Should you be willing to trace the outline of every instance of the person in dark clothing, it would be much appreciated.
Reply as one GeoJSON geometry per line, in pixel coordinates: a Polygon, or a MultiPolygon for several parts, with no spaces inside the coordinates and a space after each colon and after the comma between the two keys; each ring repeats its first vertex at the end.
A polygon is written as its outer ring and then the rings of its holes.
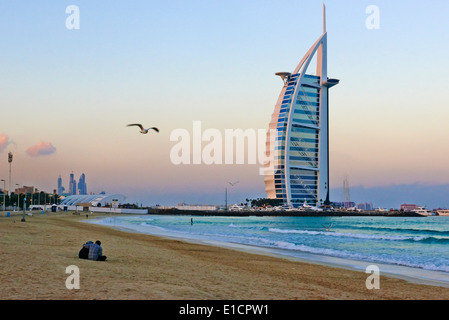
{"type": "Polygon", "coordinates": [[[85,243],[79,252],[79,258],[82,259],[88,259],[89,251],[89,250],[93,243],[92,241],[89,241],[85,243]]]}
{"type": "Polygon", "coordinates": [[[94,245],[93,243],[89,249],[89,253],[88,258],[89,260],[100,261],[104,261],[106,260],[106,256],[103,256],[103,251],[101,245],[101,243],[98,239],[95,243],[94,245]]]}

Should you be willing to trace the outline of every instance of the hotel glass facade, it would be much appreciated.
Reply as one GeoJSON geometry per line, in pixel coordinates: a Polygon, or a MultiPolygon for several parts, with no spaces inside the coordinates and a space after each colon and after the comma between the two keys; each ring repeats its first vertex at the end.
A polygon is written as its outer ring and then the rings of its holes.
{"type": "Polygon", "coordinates": [[[267,135],[267,154],[270,160],[265,176],[266,193],[269,198],[282,199],[285,204],[297,207],[306,202],[310,205],[322,205],[329,201],[329,162],[328,151],[329,147],[328,130],[328,89],[338,83],[338,80],[327,78],[327,34],[324,27],[324,33],[309,50],[293,73],[286,72],[276,73],[282,78],[284,85],[275,108],[270,125],[271,132],[275,132],[275,137],[267,135]],[[315,76],[307,71],[309,65],[315,56],[317,63],[315,76]]]}

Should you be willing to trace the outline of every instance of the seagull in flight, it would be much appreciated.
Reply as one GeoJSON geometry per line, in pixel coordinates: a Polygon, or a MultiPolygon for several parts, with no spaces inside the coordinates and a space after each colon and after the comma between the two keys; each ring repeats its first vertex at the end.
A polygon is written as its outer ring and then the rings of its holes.
{"type": "Polygon", "coordinates": [[[237,184],[238,183],[240,182],[238,181],[232,183],[231,182],[227,182],[232,186],[233,186],[237,184]]]}
{"type": "Polygon", "coordinates": [[[157,132],[159,132],[159,129],[155,127],[153,127],[146,129],[140,124],[130,124],[126,125],[129,127],[130,126],[137,126],[141,129],[140,133],[145,134],[147,134],[149,130],[153,129],[154,130],[157,132]]]}
{"type": "Polygon", "coordinates": [[[333,223],[332,223],[327,227],[323,225],[322,225],[326,231],[330,232],[332,227],[333,227],[333,223]]]}

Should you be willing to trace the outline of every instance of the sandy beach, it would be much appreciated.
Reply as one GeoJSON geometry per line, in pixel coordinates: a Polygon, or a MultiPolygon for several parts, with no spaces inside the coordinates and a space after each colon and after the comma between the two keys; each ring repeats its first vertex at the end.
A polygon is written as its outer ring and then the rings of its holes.
{"type": "Polygon", "coordinates": [[[36,213],[26,217],[26,222],[21,222],[21,214],[8,217],[0,216],[0,299],[5,300],[145,300],[343,300],[395,300],[399,299],[422,300],[449,300],[449,289],[412,283],[401,279],[381,276],[380,290],[368,290],[365,285],[367,273],[294,261],[266,255],[262,255],[140,234],[126,232],[102,226],[84,223],[85,216],[71,213],[36,213]],[[104,252],[108,258],[105,263],[78,259],[78,253],[82,244],[89,240],[101,240],[104,252]],[[80,271],[80,289],[70,290],[66,288],[66,267],[76,265],[80,271]]]}

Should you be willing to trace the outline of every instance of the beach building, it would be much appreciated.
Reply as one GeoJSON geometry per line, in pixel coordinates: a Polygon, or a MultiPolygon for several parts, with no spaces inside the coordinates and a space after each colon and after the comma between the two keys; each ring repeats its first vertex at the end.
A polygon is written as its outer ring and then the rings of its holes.
{"type": "Polygon", "coordinates": [[[68,196],[63,199],[60,204],[62,206],[75,206],[79,203],[90,203],[92,207],[97,207],[112,206],[113,203],[118,202],[119,205],[125,201],[126,197],[122,195],[118,194],[92,194],[90,195],[74,195],[68,196]]]}
{"type": "Polygon", "coordinates": [[[93,212],[114,213],[144,214],[148,213],[148,209],[137,209],[119,208],[119,206],[123,204],[126,198],[124,195],[118,194],[91,194],[89,195],[71,195],[64,198],[58,206],[58,210],[85,211],[93,212]]]}
{"type": "Polygon", "coordinates": [[[15,190],[15,194],[20,194],[35,193],[37,189],[33,186],[22,186],[24,187],[16,188],[15,190]]]}
{"type": "Polygon", "coordinates": [[[267,136],[267,156],[270,161],[265,166],[265,175],[264,180],[267,197],[273,199],[282,199],[285,204],[296,207],[302,206],[305,201],[312,206],[329,204],[329,89],[338,84],[340,80],[328,78],[327,69],[327,39],[325,7],[323,5],[323,33],[304,56],[292,73],[286,72],[275,73],[283,80],[283,86],[269,125],[270,130],[267,136]],[[276,133],[274,138],[270,133],[273,129],[276,133]],[[316,63],[315,68],[311,67],[316,63]]]}

